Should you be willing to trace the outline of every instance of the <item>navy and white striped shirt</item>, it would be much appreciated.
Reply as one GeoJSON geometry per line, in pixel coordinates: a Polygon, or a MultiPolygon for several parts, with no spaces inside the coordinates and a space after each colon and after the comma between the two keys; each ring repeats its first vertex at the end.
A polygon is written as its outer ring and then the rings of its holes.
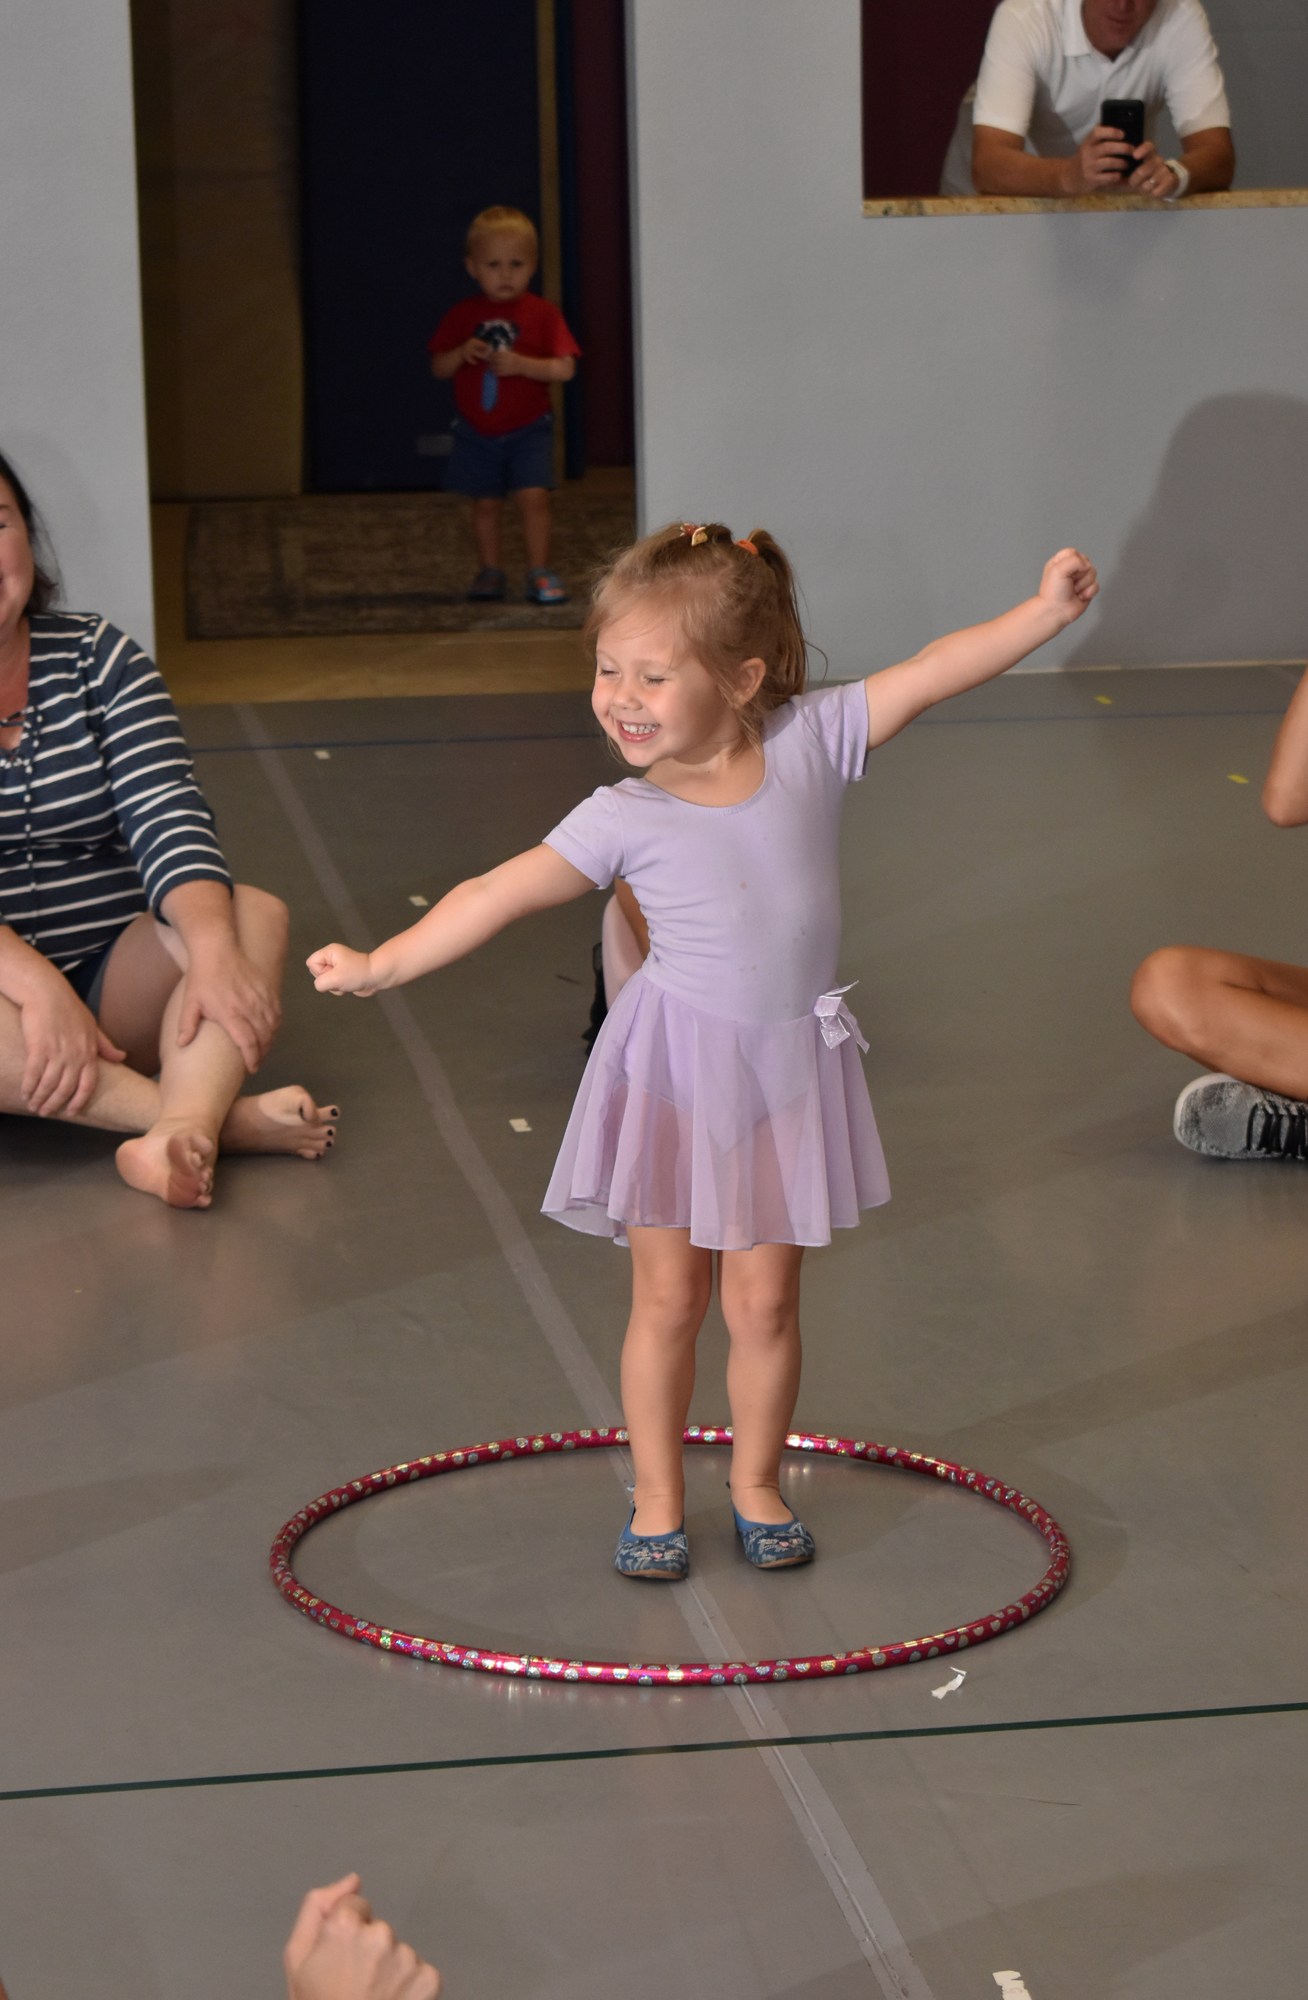
{"type": "Polygon", "coordinates": [[[149,907],[160,916],[162,899],[173,887],[198,879],[232,883],[215,835],[213,815],[196,782],[175,710],[157,668],[132,640],[94,614],[48,613],[31,615],[29,695],[22,736],[15,752],[0,751],[0,920],[65,972],[106,949],[133,916],[149,907]]]}

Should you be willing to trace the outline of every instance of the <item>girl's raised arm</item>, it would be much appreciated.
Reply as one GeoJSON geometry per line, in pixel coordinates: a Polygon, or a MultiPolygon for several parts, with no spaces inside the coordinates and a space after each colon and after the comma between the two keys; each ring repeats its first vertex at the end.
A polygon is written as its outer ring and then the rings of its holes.
{"type": "Polygon", "coordinates": [[[915,657],[871,676],[865,682],[869,715],[869,749],[887,741],[930,706],[1001,674],[1078,619],[1099,590],[1094,566],[1076,549],[1066,548],[1046,564],[1038,594],[991,621],[951,633],[929,644],[915,657]]]}
{"type": "Polygon", "coordinates": [[[480,877],[471,878],[457,885],[414,925],[367,954],[335,942],[314,952],[306,962],[319,992],[364,997],[411,980],[465,956],[519,917],[578,898],[597,885],[549,846],[544,844],[514,857],[480,877]]]}

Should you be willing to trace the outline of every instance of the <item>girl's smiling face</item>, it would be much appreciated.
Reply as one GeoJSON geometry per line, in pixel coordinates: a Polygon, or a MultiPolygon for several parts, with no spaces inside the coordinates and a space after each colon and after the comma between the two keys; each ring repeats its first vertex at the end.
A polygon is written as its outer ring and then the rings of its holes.
{"type": "MultiPolygon", "coordinates": [[[[599,630],[592,705],[598,721],[629,763],[644,771],[665,758],[693,766],[746,747],[747,741],[738,714],[705,667],[687,652],[672,620],[649,607],[636,607],[599,630]]],[[[763,662],[747,661],[740,668],[742,698],[748,700],[763,673],[763,662]]]]}

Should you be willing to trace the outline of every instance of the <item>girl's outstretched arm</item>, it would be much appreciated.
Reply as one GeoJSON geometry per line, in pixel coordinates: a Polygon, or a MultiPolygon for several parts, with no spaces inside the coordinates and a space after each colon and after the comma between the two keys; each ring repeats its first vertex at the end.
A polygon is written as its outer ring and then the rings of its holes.
{"type": "Polygon", "coordinates": [[[925,647],[917,656],[869,677],[865,683],[869,714],[869,749],[888,740],[928,707],[1003,673],[1080,617],[1099,589],[1094,567],[1079,551],[1067,547],[1046,564],[1037,595],[991,621],[946,635],[925,647]]]}
{"type": "Polygon", "coordinates": [[[483,876],[462,881],[414,925],[367,954],[335,942],[314,952],[306,962],[319,992],[364,997],[411,980],[465,956],[521,916],[578,898],[597,886],[551,847],[543,844],[514,857],[483,876]]]}

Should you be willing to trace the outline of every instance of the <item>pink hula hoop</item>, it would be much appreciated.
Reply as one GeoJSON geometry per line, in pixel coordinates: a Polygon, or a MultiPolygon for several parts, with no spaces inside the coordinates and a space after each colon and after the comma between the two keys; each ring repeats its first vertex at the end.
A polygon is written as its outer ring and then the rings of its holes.
{"type": "MultiPolygon", "coordinates": [[[[948,1630],[887,1645],[869,1645],[847,1652],[761,1661],[654,1663],[568,1660],[487,1650],[382,1628],[312,1595],[297,1581],[290,1563],[295,1546],[317,1523],[345,1507],[400,1485],[480,1465],[545,1454],[616,1447],[627,1443],[626,1430],[608,1427],[514,1437],[429,1455],[378,1471],[318,1497],[282,1527],[269,1553],[274,1584],[295,1608],[321,1625],[358,1642],[438,1664],[491,1674],[604,1685],[716,1686],[859,1674],[952,1654],[985,1642],[1028,1621],[1051,1603],[1070,1575],[1070,1549],[1061,1527],[1036,1501],[984,1473],[924,1454],[878,1444],[807,1433],[790,1433],[785,1443],[791,1449],[887,1465],[963,1487],[1022,1517],[1045,1539],[1052,1560],[1038,1583],[1013,1603],[948,1630]]],[[[684,1432],[685,1443],[710,1446],[731,1444],[731,1427],[692,1426],[684,1432]]]]}

